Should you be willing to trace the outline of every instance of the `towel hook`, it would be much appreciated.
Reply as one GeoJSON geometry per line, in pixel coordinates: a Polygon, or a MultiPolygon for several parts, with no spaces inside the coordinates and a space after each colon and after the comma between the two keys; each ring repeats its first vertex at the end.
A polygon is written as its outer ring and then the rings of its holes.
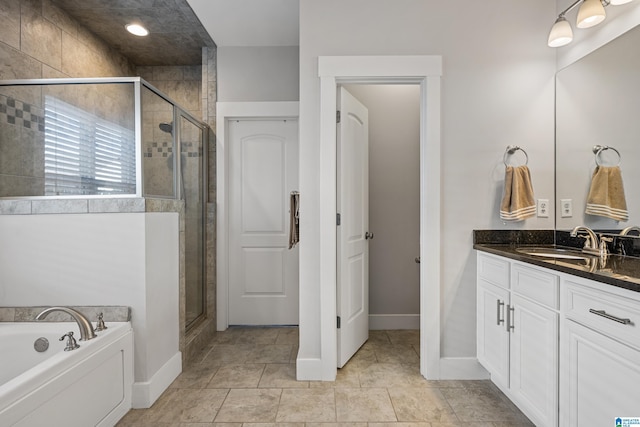
{"type": "Polygon", "coordinates": [[[596,165],[601,166],[603,165],[601,164],[599,160],[599,156],[603,151],[608,150],[612,150],[617,154],[618,158],[618,163],[614,166],[619,166],[621,162],[621,155],[619,151],[613,147],[604,145],[594,145],[592,149],[595,155],[595,159],[596,165]]]}
{"type": "Polygon", "coordinates": [[[507,145],[503,158],[503,162],[505,166],[509,166],[507,162],[507,156],[509,155],[513,155],[515,152],[519,150],[523,152],[525,156],[525,161],[524,165],[528,165],[528,156],[525,150],[518,146],[513,146],[509,145],[508,147],[507,145]]]}

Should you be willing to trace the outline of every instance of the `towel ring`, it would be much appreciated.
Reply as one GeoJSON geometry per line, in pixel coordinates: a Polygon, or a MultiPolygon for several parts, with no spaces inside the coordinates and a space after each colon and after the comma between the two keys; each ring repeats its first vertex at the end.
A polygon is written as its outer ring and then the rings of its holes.
{"type": "Polygon", "coordinates": [[[618,162],[615,166],[619,166],[621,162],[621,155],[619,151],[613,147],[609,146],[598,145],[594,145],[592,149],[595,155],[595,159],[596,165],[601,166],[603,165],[599,161],[599,156],[603,151],[611,149],[612,150],[617,154],[618,158],[618,162]]]}
{"type": "Polygon", "coordinates": [[[507,162],[507,157],[508,155],[512,155],[517,151],[519,150],[523,152],[525,156],[525,161],[524,165],[528,165],[528,156],[525,150],[518,146],[512,146],[510,145],[506,147],[506,150],[503,157],[503,162],[505,166],[509,166],[507,162]]]}

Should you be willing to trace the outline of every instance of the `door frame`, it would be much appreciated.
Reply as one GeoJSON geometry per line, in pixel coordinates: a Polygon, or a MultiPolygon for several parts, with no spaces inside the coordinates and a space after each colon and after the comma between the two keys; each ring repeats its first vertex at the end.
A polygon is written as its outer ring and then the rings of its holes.
{"type": "Polygon", "coordinates": [[[216,306],[217,310],[216,321],[216,330],[225,331],[229,325],[229,309],[228,305],[229,291],[229,218],[228,214],[229,204],[229,169],[228,124],[229,120],[242,119],[280,119],[293,118],[298,119],[299,113],[299,102],[216,102],[216,197],[217,209],[216,214],[217,246],[216,244],[217,261],[216,306]]]}
{"type": "Polygon", "coordinates": [[[441,153],[441,99],[442,56],[434,55],[419,56],[318,56],[318,72],[320,83],[320,198],[323,202],[320,206],[320,299],[323,309],[320,314],[321,344],[321,358],[323,377],[334,377],[337,369],[336,286],[337,269],[336,206],[337,165],[336,156],[336,107],[337,86],[344,83],[419,84],[421,89],[420,102],[420,256],[422,261],[420,266],[420,372],[426,379],[440,379],[440,295],[441,175],[440,171],[441,153]]]}

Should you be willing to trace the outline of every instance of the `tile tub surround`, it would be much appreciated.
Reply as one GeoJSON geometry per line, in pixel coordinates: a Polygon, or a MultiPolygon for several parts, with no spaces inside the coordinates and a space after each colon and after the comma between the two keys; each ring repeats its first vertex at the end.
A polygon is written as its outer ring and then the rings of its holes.
{"type": "MultiPolygon", "coordinates": [[[[102,313],[104,322],[127,322],[131,320],[131,308],[127,306],[63,306],[77,310],[93,323],[98,320],[98,315],[102,313]]],[[[38,314],[44,310],[53,306],[34,306],[32,307],[0,307],[0,322],[33,322],[38,314]]],[[[53,312],[41,321],[50,322],[70,322],[75,320],[68,314],[63,312],[53,312]]]]}
{"type": "MultiPolygon", "coordinates": [[[[516,248],[530,246],[554,246],[554,243],[523,243],[517,244],[513,242],[488,242],[480,243],[476,242],[473,246],[474,249],[565,273],[581,277],[634,291],[640,293],[640,258],[630,256],[610,255],[603,259],[595,255],[589,262],[578,260],[555,259],[528,255],[523,253],[517,252],[516,248]]],[[[583,239],[572,239],[563,243],[574,243],[566,246],[580,249],[583,239]]]]}
{"type": "Polygon", "coordinates": [[[151,408],[131,411],[119,422],[118,427],[141,427],[154,426],[173,427],[210,426],[263,427],[268,423],[294,427],[339,425],[357,427],[454,427],[472,425],[476,427],[524,427],[533,425],[490,381],[427,381],[420,375],[417,354],[419,350],[419,331],[371,331],[368,341],[339,373],[335,382],[295,381],[295,364],[298,342],[298,328],[278,328],[231,328],[218,334],[201,352],[193,357],[184,371],[151,408]],[[409,347],[417,357],[410,362],[404,362],[409,347]],[[282,350],[290,350],[288,361],[284,360],[282,350]],[[398,358],[389,357],[397,352],[398,358]]]}

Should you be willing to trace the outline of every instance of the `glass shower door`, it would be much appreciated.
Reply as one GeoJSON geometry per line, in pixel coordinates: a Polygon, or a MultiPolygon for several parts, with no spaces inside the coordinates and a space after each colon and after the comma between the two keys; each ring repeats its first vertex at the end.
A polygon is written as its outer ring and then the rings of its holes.
{"type": "Polygon", "coordinates": [[[187,329],[195,325],[206,313],[206,305],[205,242],[206,236],[205,229],[206,171],[205,167],[206,163],[204,142],[207,130],[200,125],[192,121],[178,111],[178,115],[180,127],[180,162],[179,169],[181,176],[181,196],[185,202],[184,218],[185,222],[185,282],[186,324],[187,329]]]}

